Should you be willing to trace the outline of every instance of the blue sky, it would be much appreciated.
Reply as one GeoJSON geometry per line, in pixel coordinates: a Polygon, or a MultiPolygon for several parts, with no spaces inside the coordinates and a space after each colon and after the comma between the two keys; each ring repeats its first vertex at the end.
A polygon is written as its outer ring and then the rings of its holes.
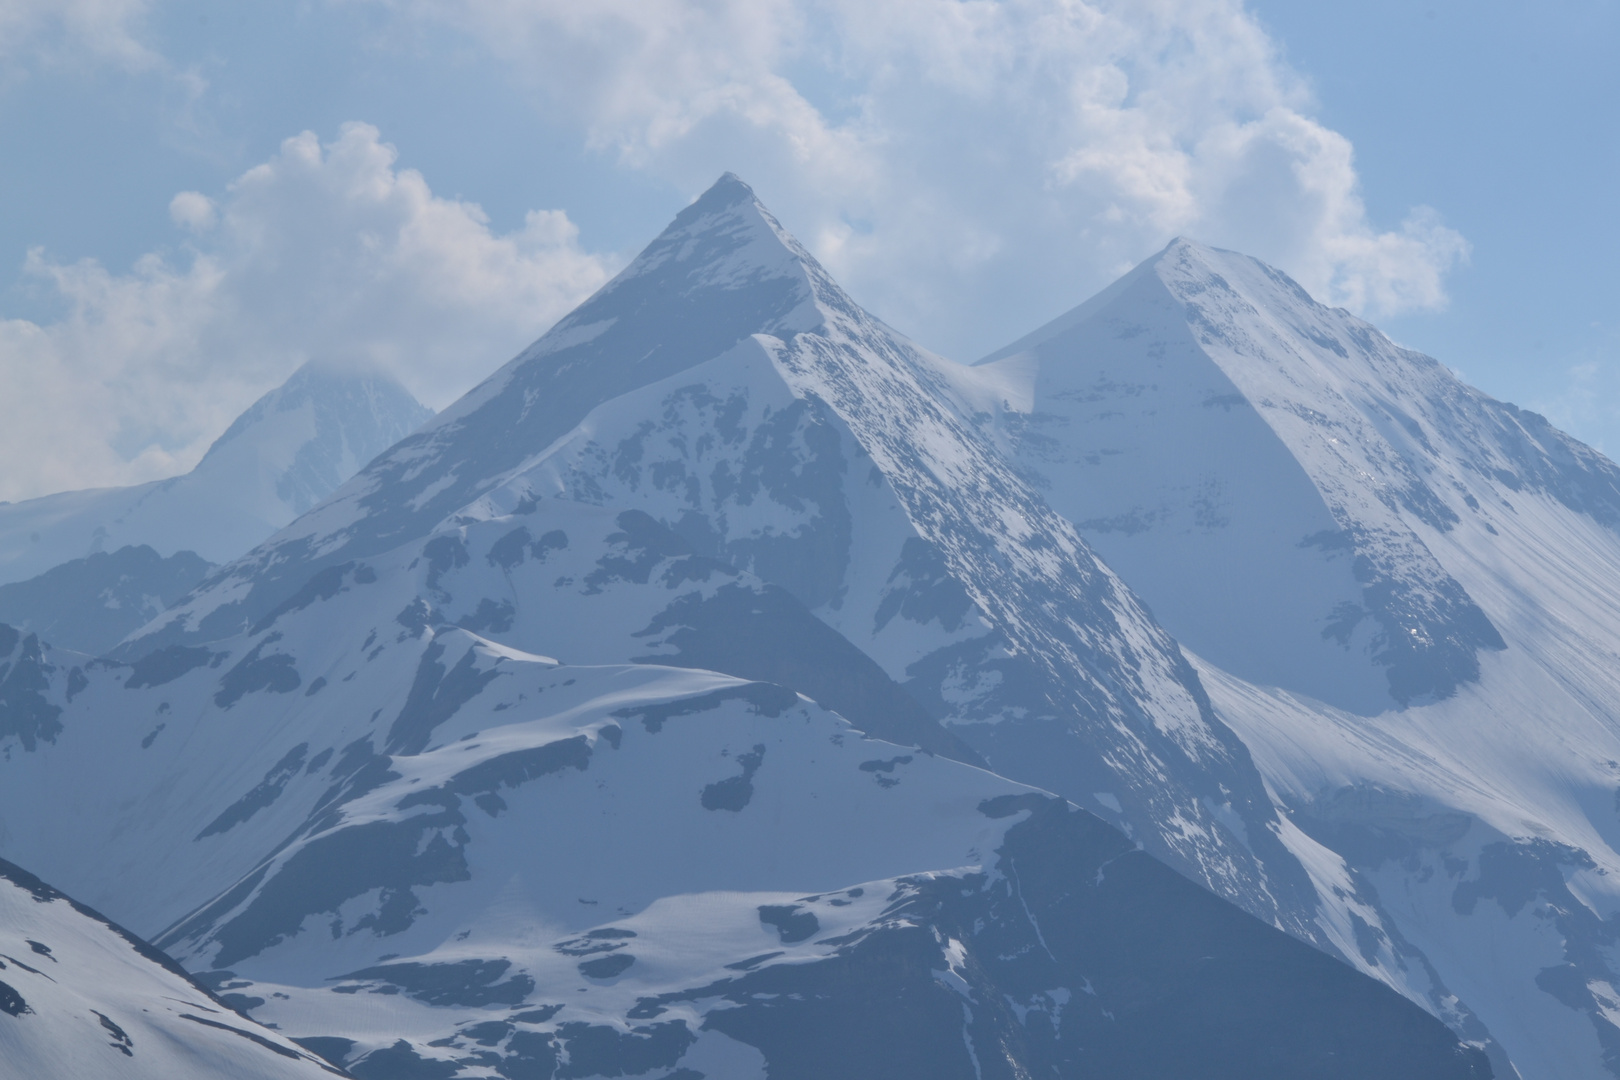
{"type": "Polygon", "coordinates": [[[1426,0],[1366,0],[1353,6],[1266,0],[1253,6],[1314,89],[1318,118],[1353,141],[1366,204],[1375,220],[1390,220],[1415,203],[1434,206],[1473,246],[1470,261],[1449,274],[1445,310],[1376,319],[1391,336],[1440,358],[1492,394],[1547,412],[1563,426],[1614,455],[1620,452],[1620,267],[1615,258],[1620,231],[1620,5],[1610,0],[1426,0]]]}
{"type": "Polygon", "coordinates": [[[863,303],[928,346],[968,361],[1071,306],[1180,232],[1266,258],[1495,394],[1537,409],[1610,452],[1620,449],[1620,321],[1615,180],[1620,154],[1620,4],[1610,0],[1312,3],[1295,0],[597,0],[301,0],[297,4],[203,0],[0,0],[0,377],[0,499],[164,476],[187,468],[237,411],[312,355],[387,365],[427,402],[442,407],[590,292],[722,170],[737,170],[863,303]]]}

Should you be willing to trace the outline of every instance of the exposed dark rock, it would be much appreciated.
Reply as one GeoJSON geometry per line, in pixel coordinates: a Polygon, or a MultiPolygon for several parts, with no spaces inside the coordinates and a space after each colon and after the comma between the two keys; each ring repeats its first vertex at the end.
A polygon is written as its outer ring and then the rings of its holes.
{"type": "Polygon", "coordinates": [[[456,1062],[421,1057],[406,1040],[397,1040],[392,1046],[373,1051],[348,1067],[349,1073],[360,1080],[447,1080],[461,1070],[456,1062]]]}
{"type": "Polygon", "coordinates": [[[181,551],[165,559],[149,546],[128,546],[111,553],[97,552],[84,558],[67,561],[34,578],[0,586],[0,620],[35,633],[53,646],[101,656],[123,639],[173,605],[204,579],[213,566],[191,551],[181,551]]]}
{"type": "Polygon", "coordinates": [[[426,588],[433,593],[443,596],[439,587],[443,575],[453,569],[466,566],[471,558],[460,536],[442,535],[431,539],[423,546],[423,555],[428,561],[426,588]]]}
{"type": "Polygon", "coordinates": [[[20,741],[25,751],[33,752],[40,742],[53,742],[62,729],[60,718],[63,709],[49,700],[50,676],[56,668],[45,661],[43,649],[36,634],[21,636],[13,629],[0,623],[0,742],[12,736],[20,741]]]}
{"type": "MultiPolygon", "coordinates": [[[[134,1057],[133,1041],[123,1028],[104,1014],[92,1008],[91,1013],[97,1017],[102,1027],[110,1037],[110,1046],[127,1057],[134,1057]]],[[[198,1019],[183,1013],[183,1018],[190,1019],[198,1019]]],[[[284,1052],[278,1047],[273,1047],[280,1052],[284,1052]]]]}
{"type": "Polygon", "coordinates": [[[480,599],[477,609],[472,614],[465,616],[458,621],[456,625],[473,632],[483,634],[507,632],[511,629],[515,615],[515,609],[511,602],[505,600],[498,602],[486,597],[480,599]]]}
{"type": "Polygon", "coordinates": [[[621,952],[616,952],[610,955],[582,962],[577,966],[581,974],[591,978],[604,980],[614,978],[622,974],[634,964],[635,960],[634,956],[621,952]]]}
{"type": "MultiPolygon", "coordinates": [[[[317,602],[329,600],[343,590],[344,582],[356,568],[356,563],[350,562],[324,568],[316,572],[304,586],[253,626],[250,633],[257,634],[269,628],[283,615],[302,610],[317,602]]],[[[369,568],[365,571],[371,581],[375,581],[375,575],[369,568]]]]}
{"type": "Polygon", "coordinates": [[[169,645],[147,654],[133,663],[131,675],[123,685],[129,689],[139,689],[159,686],[174,681],[194,669],[217,662],[216,657],[224,655],[214,653],[206,648],[169,645]]]}
{"type": "Polygon", "coordinates": [[[26,1001],[18,991],[7,983],[0,981],[0,1011],[14,1017],[32,1013],[32,1009],[27,1005],[26,1001]]]}
{"type": "Polygon", "coordinates": [[[453,963],[427,964],[410,962],[375,966],[338,977],[332,981],[386,983],[401,989],[406,995],[430,1005],[480,1007],[496,1004],[515,1005],[522,1003],[534,989],[533,979],[520,972],[502,981],[512,964],[505,959],[485,960],[470,959],[453,963]]]}
{"type": "Polygon", "coordinates": [[[296,1059],[300,1058],[297,1053],[283,1046],[279,1045],[259,1034],[230,1024],[182,1012],[181,1017],[202,1025],[230,1032],[281,1056],[296,1059]]]}
{"type": "Polygon", "coordinates": [[[982,766],[983,758],[940,724],[872,659],[815,616],[786,591],[771,584],[755,590],[739,584],[727,584],[706,598],[697,592],[678,598],[635,636],[659,640],[670,651],[634,658],[638,661],[702,668],[789,687],[842,715],[854,725],[872,736],[982,766]]]}
{"type": "Polygon", "coordinates": [[[621,1075],[638,1076],[657,1068],[668,1068],[674,1065],[696,1039],[684,1023],[671,1022],[635,1027],[624,1033],[612,1027],[574,1022],[560,1025],[557,1032],[567,1047],[568,1061],[557,1070],[557,1080],[571,1080],[584,1077],[621,1075]]]}
{"type": "Polygon", "coordinates": [[[268,860],[232,889],[158,937],[160,943],[181,941],[211,928],[220,948],[213,960],[217,967],[228,967],[256,954],[297,930],[309,915],[335,911],[346,901],[377,888],[381,897],[378,911],[357,921],[352,930],[371,930],[380,935],[400,932],[412,925],[420,907],[413,887],[468,880],[469,874],[462,848],[465,834],[456,835],[463,818],[452,810],[417,815],[404,820],[370,822],[326,834],[293,852],[273,875],[267,875],[268,860]],[[215,928],[212,922],[251,897],[244,911],[215,928]]]}
{"type": "Polygon", "coordinates": [[[428,646],[421,659],[405,704],[389,729],[387,748],[390,753],[416,754],[426,747],[434,729],[480,693],[498,674],[494,667],[484,671],[477,670],[475,650],[468,649],[449,672],[441,661],[445,651],[443,642],[435,639],[428,646]]]}
{"type": "Polygon", "coordinates": [[[900,559],[890,573],[887,588],[879,603],[875,615],[875,630],[881,630],[897,615],[919,624],[938,622],[946,632],[956,632],[973,608],[972,601],[959,581],[950,575],[949,568],[933,544],[919,537],[910,537],[904,542],[900,559]]]}
{"type": "MultiPolygon", "coordinates": [[[[771,1077],[798,1080],[834,1076],[851,1080],[1014,1080],[1025,1077],[1152,1077],[1156,1080],[1385,1080],[1484,1080],[1492,1074],[1482,1051],[1462,1046],[1440,1022],[1388,988],[1208,894],[1143,852],[1101,820],[1046,796],[1032,795],[991,799],[981,807],[992,818],[1028,814],[1007,832],[995,875],[935,876],[905,881],[878,922],[839,942],[829,959],[785,965],[733,964],[737,977],[639,1003],[631,1014],[650,1019],[672,1002],[722,998],[728,1006],[708,1011],[705,1025],[762,1050],[771,1077]]],[[[814,900],[770,911],[770,926],[810,914],[814,900]]]]}
{"type": "Polygon", "coordinates": [[[280,795],[290,781],[302,770],[309,743],[301,743],[288,751],[279,762],[268,771],[261,782],[221,813],[197,835],[196,840],[224,832],[249,819],[256,813],[272,804],[280,795]]]}
{"type": "Polygon", "coordinates": [[[757,743],[751,751],[738,755],[736,760],[742,771],[739,775],[709,784],[701,791],[700,802],[705,809],[739,812],[747,806],[754,792],[752,781],[763,761],[766,747],[757,743]]]}
{"type": "Polygon", "coordinates": [[[222,708],[229,708],[247,694],[262,691],[277,693],[290,693],[301,685],[293,657],[286,654],[261,655],[266,646],[274,644],[280,637],[280,633],[273,633],[261,640],[235,665],[220,679],[220,687],[214,696],[215,703],[222,708]]]}
{"type": "Polygon", "coordinates": [[[793,944],[807,940],[820,931],[819,921],[814,913],[794,905],[767,905],[759,907],[759,917],[762,924],[775,928],[784,944],[793,944]]]}
{"type": "Polygon", "coordinates": [[[353,1040],[345,1038],[328,1036],[314,1036],[291,1040],[333,1065],[341,1068],[345,1060],[352,1051],[355,1044],[353,1040]]]}

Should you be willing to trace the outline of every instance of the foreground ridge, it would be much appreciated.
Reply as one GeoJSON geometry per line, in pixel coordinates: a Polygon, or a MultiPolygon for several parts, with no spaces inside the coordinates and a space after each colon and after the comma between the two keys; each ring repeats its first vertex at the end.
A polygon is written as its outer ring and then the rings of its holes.
{"type": "Polygon", "coordinates": [[[345,1074],[272,1030],[238,1015],[162,953],[13,864],[0,859],[0,1043],[8,1076],[37,1077],[114,1075],[155,1080],[200,1080],[226,1075],[257,1080],[293,1080],[345,1074]]]}

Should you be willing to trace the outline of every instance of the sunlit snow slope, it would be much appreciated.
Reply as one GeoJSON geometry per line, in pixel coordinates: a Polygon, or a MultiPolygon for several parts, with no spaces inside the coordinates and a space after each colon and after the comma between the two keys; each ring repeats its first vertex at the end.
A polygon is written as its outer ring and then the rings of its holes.
{"type": "Polygon", "coordinates": [[[235,1014],[164,955],[10,863],[0,859],[0,1076],[22,1080],[76,1077],[127,1077],[133,1080],[214,1080],[223,1076],[245,1080],[314,1080],[337,1071],[319,1058],[271,1030],[235,1014]]]}
{"type": "Polygon", "coordinates": [[[1525,1077],[1599,1077],[1620,1074],[1620,1009],[1614,943],[1620,939],[1620,853],[1620,469],[1535,415],[1480,395],[1432,359],[1399,347],[1350,313],[1317,304],[1287,277],[1252,259],[1179,240],[1093,300],[986,360],[975,370],[1009,388],[1001,430],[1027,478],[1076,526],[1199,661],[1218,712],[1243,738],[1292,824],[1338,853],[1354,871],[1355,891],[1379,913],[1357,930],[1369,971],[1390,942],[1471,1008],[1525,1077]]]}

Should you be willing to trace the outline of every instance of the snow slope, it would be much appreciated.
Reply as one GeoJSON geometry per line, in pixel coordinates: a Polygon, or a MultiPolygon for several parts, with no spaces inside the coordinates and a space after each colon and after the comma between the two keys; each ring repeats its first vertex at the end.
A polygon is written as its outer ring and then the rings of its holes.
{"type": "Polygon", "coordinates": [[[217,564],[237,557],[309,509],[378,454],[433,415],[392,378],[381,374],[311,361],[245,411],[215,443],[191,473],[132,487],[67,492],[0,506],[0,584],[30,579],[65,561],[132,545],[147,545],[166,557],[187,549],[217,564]]]}
{"type": "Polygon", "coordinates": [[[1433,984],[1462,999],[1526,1077],[1612,1077],[1620,1068],[1615,958],[1620,782],[1620,469],[1532,414],[1477,393],[1432,359],[1401,348],[1349,313],[1317,304],[1285,276],[1249,258],[1179,240],[1095,299],[985,360],[977,371],[1010,387],[1000,434],[1029,476],[1192,651],[1220,715],[1240,734],[1292,824],[1340,856],[1375,916],[1360,931],[1368,971],[1384,942],[1431,968],[1433,984]]]}
{"type": "Polygon", "coordinates": [[[339,1072],[283,1036],[234,1013],[163,954],[9,862],[0,859],[0,1075],[17,1078],[118,1076],[151,1080],[211,1080],[224,1076],[246,1080],[310,1080],[339,1072]]]}
{"type": "Polygon", "coordinates": [[[1126,1074],[1309,1077],[1486,1077],[1485,1059],[1399,995],[1219,900],[1153,860],[1096,817],[980,769],[868,737],[784,687],[662,665],[572,666],[495,645],[460,627],[396,621],[358,642],[354,610],[372,610],[397,573],[432,574],[425,559],[406,571],[356,571],[280,615],[240,660],[164,652],[128,668],[39,652],[40,697],[61,711],[49,739],[12,755],[0,793],[8,822],[30,822],[5,838],[153,922],[206,898],[157,937],[230,1002],[361,1077],[646,1075],[924,1077],[1126,1074]],[[52,798],[64,774],[84,779],[72,799],[52,798]]]}

